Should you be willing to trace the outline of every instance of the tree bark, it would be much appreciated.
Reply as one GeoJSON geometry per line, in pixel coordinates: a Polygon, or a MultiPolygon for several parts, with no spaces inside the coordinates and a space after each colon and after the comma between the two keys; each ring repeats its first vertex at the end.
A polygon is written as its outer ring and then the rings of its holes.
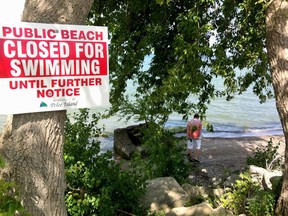
{"type": "Polygon", "coordinates": [[[66,116],[66,111],[61,111],[57,112],[50,112],[30,114],[22,114],[10,116],[2,134],[2,142],[1,150],[11,172],[11,179],[16,181],[20,187],[20,194],[23,205],[33,216],[47,215],[67,215],[64,201],[65,183],[65,178],[63,152],[64,124],[66,116]]]}
{"type": "MultiPolygon", "coordinates": [[[[66,115],[66,111],[51,112],[31,113],[14,115],[9,118],[1,136],[0,145],[0,151],[3,156],[10,171],[10,178],[16,181],[20,187],[20,197],[24,206],[32,216],[67,216],[64,197],[65,189],[65,178],[63,153],[64,141],[64,126],[66,115]]],[[[22,17],[22,21],[28,22],[45,23],[72,24],[84,24],[94,0],[26,0],[22,17]]]]}
{"type": "Polygon", "coordinates": [[[275,0],[270,2],[267,9],[266,19],[267,39],[267,48],[268,56],[271,72],[272,81],[275,94],[276,104],[277,109],[283,129],[285,140],[285,164],[284,171],[282,188],[280,196],[277,203],[276,210],[276,215],[288,215],[288,3],[285,1],[279,0],[275,0]]]}

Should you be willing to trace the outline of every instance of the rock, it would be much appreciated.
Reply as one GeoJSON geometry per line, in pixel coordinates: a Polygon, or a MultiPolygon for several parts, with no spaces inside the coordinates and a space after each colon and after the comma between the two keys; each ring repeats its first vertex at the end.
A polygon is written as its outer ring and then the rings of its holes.
{"type": "Polygon", "coordinates": [[[224,187],[230,187],[234,185],[236,181],[236,180],[240,180],[241,179],[239,175],[235,174],[231,174],[233,175],[229,176],[223,184],[224,187]]]}
{"type": "Polygon", "coordinates": [[[234,215],[231,211],[227,210],[224,208],[220,206],[218,208],[214,209],[212,215],[210,216],[232,216],[234,215]]]}
{"type": "Polygon", "coordinates": [[[278,177],[278,179],[282,177],[283,173],[280,171],[268,171],[267,169],[263,176],[262,183],[262,184],[265,190],[266,189],[272,190],[273,186],[273,182],[275,182],[271,180],[273,179],[277,179],[278,177]]]}
{"type": "Polygon", "coordinates": [[[184,189],[189,196],[191,202],[194,203],[193,201],[198,198],[201,197],[205,198],[205,199],[209,197],[219,197],[223,195],[224,194],[224,190],[223,188],[219,188],[211,189],[201,186],[193,186],[187,183],[182,185],[183,191],[184,189]]]}
{"type": "Polygon", "coordinates": [[[258,167],[254,165],[250,165],[249,168],[249,173],[252,178],[253,182],[258,182],[261,186],[262,179],[265,172],[265,169],[260,167],[258,167]]]}
{"type": "Polygon", "coordinates": [[[170,211],[172,209],[176,207],[182,207],[186,205],[189,201],[189,196],[182,188],[173,177],[163,177],[147,181],[148,185],[147,184],[146,192],[142,198],[141,197],[140,202],[144,207],[144,208],[148,209],[151,211],[163,211],[166,213],[170,211]]]}
{"type": "Polygon", "coordinates": [[[189,195],[190,201],[190,202],[192,205],[200,203],[198,202],[202,200],[203,200],[209,197],[212,193],[212,191],[207,188],[206,188],[202,186],[193,186],[189,184],[183,184],[182,187],[185,192],[189,195]]]}
{"type": "Polygon", "coordinates": [[[142,143],[141,142],[141,138],[142,134],[141,132],[146,125],[147,124],[138,124],[140,125],[135,125],[124,128],[119,128],[115,130],[114,131],[114,151],[116,155],[118,155],[123,158],[129,160],[132,156],[135,151],[139,151],[144,152],[143,148],[140,147],[142,143]]]}
{"type": "Polygon", "coordinates": [[[116,129],[114,132],[114,152],[121,157],[125,159],[129,160],[134,152],[136,151],[136,147],[132,142],[126,130],[120,129],[116,129]]]}
{"type": "Polygon", "coordinates": [[[278,179],[282,177],[283,173],[280,171],[269,171],[263,168],[252,165],[250,166],[249,167],[249,172],[253,180],[254,181],[258,182],[264,189],[271,190],[274,188],[273,183],[277,183],[277,181],[273,181],[273,179],[278,179]]]}
{"type": "Polygon", "coordinates": [[[249,172],[252,176],[254,174],[259,175],[257,174],[263,175],[265,171],[265,169],[264,168],[253,165],[250,165],[249,168],[249,172]]]}
{"type": "Polygon", "coordinates": [[[212,190],[212,195],[219,198],[225,193],[225,190],[222,188],[217,188],[212,190]]]}
{"type": "Polygon", "coordinates": [[[182,207],[174,208],[165,215],[168,216],[231,216],[234,215],[230,212],[221,207],[216,208],[218,209],[213,209],[209,204],[205,203],[201,203],[190,207],[182,207]]]}
{"type": "Polygon", "coordinates": [[[165,215],[168,216],[195,216],[193,215],[202,216],[211,216],[213,213],[213,209],[209,204],[205,203],[201,203],[190,207],[182,207],[174,208],[165,215]]]}

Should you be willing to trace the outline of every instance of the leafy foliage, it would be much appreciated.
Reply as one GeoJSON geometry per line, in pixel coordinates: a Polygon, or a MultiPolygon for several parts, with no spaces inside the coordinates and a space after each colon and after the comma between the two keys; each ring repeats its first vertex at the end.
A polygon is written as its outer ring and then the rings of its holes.
{"type": "Polygon", "coordinates": [[[120,164],[116,164],[112,157],[112,152],[108,152],[100,154],[99,142],[97,139],[101,131],[96,125],[101,115],[93,114],[89,120],[89,113],[87,109],[81,109],[79,113],[74,113],[73,119],[67,118],[65,129],[66,138],[65,145],[65,160],[67,184],[68,185],[65,197],[69,214],[75,216],[79,215],[83,216],[102,215],[121,215],[120,212],[124,212],[141,213],[141,208],[138,203],[139,196],[142,195],[145,188],[144,178],[132,170],[125,170],[121,169],[120,164]]]}
{"type": "Polygon", "coordinates": [[[16,184],[12,182],[7,182],[1,179],[0,180],[0,215],[12,216],[14,215],[16,211],[23,210],[23,208],[20,203],[19,199],[15,193],[16,191],[16,184]]]}
{"type": "MultiPolygon", "coordinates": [[[[15,182],[8,182],[2,179],[0,179],[0,216],[14,216],[16,211],[17,212],[23,216],[30,216],[22,206],[20,200],[20,198],[18,192],[18,187],[15,182]]],[[[5,167],[5,163],[3,158],[1,156],[0,159],[0,168],[4,168],[5,167]]]]}
{"type": "MultiPolygon", "coordinates": [[[[89,23],[96,25],[103,24],[108,26],[111,38],[110,50],[110,80],[112,85],[111,92],[112,113],[122,110],[126,110],[126,115],[128,111],[127,108],[129,103],[133,106],[137,113],[131,112],[129,114],[136,117],[140,120],[144,120],[149,115],[153,117],[153,113],[162,114],[163,120],[174,111],[186,114],[192,108],[206,109],[206,107],[201,105],[205,102],[209,102],[209,96],[213,96],[213,86],[210,84],[211,78],[208,71],[204,69],[207,64],[205,55],[210,55],[209,42],[209,34],[210,26],[208,16],[203,16],[208,9],[204,2],[180,1],[170,1],[169,4],[159,4],[155,1],[122,1],[117,1],[114,7],[110,8],[112,0],[105,3],[100,1],[95,2],[95,7],[94,19],[89,23]],[[128,80],[135,82],[135,93],[132,98],[137,100],[131,100],[131,97],[124,97],[128,80]],[[200,95],[199,106],[186,100],[190,95],[196,93],[200,95]],[[151,57],[150,68],[143,68],[143,62],[147,57],[151,57]],[[146,104],[145,109],[142,108],[141,104],[146,104]],[[137,115],[144,112],[148,115],[137,115]],[[205,92],[200,88],[205,87],[205,92]],[[95,15],[101,13],[101,17],[95,15]]],[[[208,5],[213,1],[207,1],[208,5]]]]}
{"type": "Polygon", "coordinates": [[[226,88],[226,95],[229,100],[233,98],[233,93],[237,92],[241,93],[247,90],[247,88],[253,83],[253,92],[258,95],[261,102],[265,102],[267,98],[272,97],[272,89],[270,88],[271,78],[268,68],[266,45],[266,32],[265,17],[266,1],[251,0],[237,1],[232,1],[226,0],[217,5],[213,11],[213,23],[214,29],[217,33],[215,36],[215,42],[213,46],[213,50],[215,56],[211,63],[212,68],[211,72],[224,78],[224,84],[226,88]],[[238,71],[234,69],[239,69],[238,71]]]}
{"type": "Polygon", "coordinates": [[[240,173],[241,180],[237,180],[235,185],[233,186],[232,190],[224,194],[221,198],[221,205],[226,208],[230,209],[232,211],[236,214],[245,214],[255,216],[265,215],[270,216],[274,215],[275,197],[273,193],[269,191],[265,191],[256,183],[252,181],[252,179],[248,173],[240,173]]]}
{"type": "MultiPolygon", "coordinates": [[[[273,179],[273,187],[271,191],[263,190],[257,183],[253,182],[251,176],[247,173],[241,173],[241,180],[236,181],[236,185],[227,193],[221,198],[221,202],[223,206],[231,210],[237,214],[244,213],[248,215],[258,216],[263,215],[271,216],[274,215],[274,210],[276,201],[280,195],[282,182],[283,179],[281,177],[273,179]]],[[[278,152],[279,147],[280,143],[274,144],[272,137],[268,142],[266,147],[262,148],[258,147],[252,156],[247,156],[247,164],[261,167],[270,170],[278,169],[282,169],[283,163],[283,158],[281,158],[278,152]]]]}
{"type": "Polygon", "coordinates": [[[143,144],[146,150],[147,157],[143,160],[140,155],[134,157],[134,163],[140,171],[139,172],[148,174],[149,178],[165,177],[169,176],[175,178],[177,182],[181,184],[185,182],[191,170],[189,165],[185,159],[186,151],[186,147],[181,139],[175,137],[174,134],[164,129],[164,128],[157,124],[150,123],[147,129],[144,131],[143,144]]]}
{"type": "Polygon", "coordinates": [[[278,151],[280,144],[280,142],[276,143],[278,144],[273,143],[273,138],[270,138],[270,139],[267,144],[267,145],[264,149],[259,147],[258,146],[252,156],[248,156],[247,159],[247,164],[250,165],[254,165],[270,170],[278,169],[282,169],[282,167],[284,164],[284,162],[283,157],[280,156],[278,151]]]}
{"type": "Polygon", "coordinates": [[[246,211],[250,214],[248,215],[259,216],[263,216],[261,215],[269,216],[273,216],[274,214],[274,209],[276,200],[274,194],[270,192],[262,190],[260,190],[256,192],[256,194],[247,201],[247,209],[246,211]]]}
{"type": "Polygon", "coordinates": [[[5,163],[4,159],[0,156],[0,168],[4,168],[5,167],[5,163]]]}
{"type": "Polygon", "coordinates": [[[268,98],[273,96],[270,86],[271,78],[268,69],[265,45],[265,1],[252,0],[236,1],[225,0],[187,1],[176,0],[172,1],[113,0],[105,1],[95,1],[89,20],[89,25],[104,25],[108,26],[111,41],[110,48],[110,71],[111,91],[110,100],[112,105],[111,114],[118,112],[122,113],[124,117],[131,116],[141,121],[152,121],[151,117],[158,118],[160,122],[165,122],[170,114],[174,112],[182,114],[185,120],[191,112],[199,112],[205,117],[207,106],[215,97],[226,96],[227,100],[232,99],[236,93],[242,94],[252,85],[253,92],[259,96],[260,102],[264,102],[268,98]],[[126,94],[128,82],[134,83],[135,92],[131,95],[126,94]],[[214,80],[220,78],[223,82],[223,86],[214,86],[214,80]],[[148,59],[149,65],[143,65],[148,59]]]}

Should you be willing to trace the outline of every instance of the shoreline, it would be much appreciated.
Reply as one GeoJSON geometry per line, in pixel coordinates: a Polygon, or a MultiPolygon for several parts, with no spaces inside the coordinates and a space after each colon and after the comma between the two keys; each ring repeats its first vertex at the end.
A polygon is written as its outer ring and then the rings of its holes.
{"type": "MultiPolygon", "coordinates": [[[[262,130],[264,131],[259,130],[253,131],[225,131],[205,132],[205,131],[201,134],[203,134],[203,138],[244,138],[261,137],[280,136],[284,136],[282,128],[281,130],[272,129],[267,132],[267,130],[262,130]]],[[[170,131],[175,133],[177,137],[178,136],[181,137],[186,136],[186,131],[182,130],[181,131],[179,130],[174,129],[174,130],[171,129],[170,131]]]]}
{"type": "Polygon", "coordinates": [[[280,154],[283,154],[285,150],[285,140],[283,135],[275,135],[273,136],[262,136],[244,137],[240,137],[226,138],[228,137],[220,138],[217,137],[213,138],[202,138],[202,144],[201,149],[202,153],[202,157],[208,161],[212,159],[216,160],[223,160],[223,158],[232,157],[244,157],[252,154],[258,147],[261,148],[266,147],[271,138],[274,145],[279,144],[279,148],[278,150],[280,154]]]}
{"type": "Polygon", "coordinates": [[[271,137],[274,147],[279,141],[279,146],[278,153],[284,157],[285,145],[285,141],[284,136],[255,136],[253,137],[225,138],[203,138],[202,143],[200,157],[200,164],[196,165],[192,163],[191,165],[196,167],[197,172],[192,172],[189,177],[190,180],[195,181],[206,182],[205,179],[209,179],[208,185],[211,183],[216,184],[216,185],[224,180],[232,174],[236,174],[245,171],[247,168],[247,157],[252,156],[257,148],[265,148],[271,137]],[[200,178],[202,176],[204,180],[200,178]]]}

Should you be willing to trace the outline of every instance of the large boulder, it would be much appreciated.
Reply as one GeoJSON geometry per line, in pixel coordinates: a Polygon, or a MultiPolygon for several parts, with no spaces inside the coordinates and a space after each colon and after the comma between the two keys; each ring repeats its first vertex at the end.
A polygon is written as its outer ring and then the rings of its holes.
{"type": "Polygon", "coordinates": [[[163,177],[147,181],[147,185],[146,192],[140,200],[140,204],[144,207],[151,212],[158,212],[165,213],[166,216],[234,216],[231,212],[221,207],[214,209],[207,203],[203,202],[195,205],[191,202],[195,197],[199,196],[208,197],[211,192],[211,196],[218,196],[219,191],[208,190],[202,187],[195,187],[189,184],[185,184],[181,187],[174,178],[170,177],[163,177]],[[193,204],[190,206],[186,205],[193,204]]]}
{"type": "Polygon", "coordinates": [[[142,143],[141,140],[142,135],[143,137],[142,131],[145,126],[146,128],[146,124],[140,124],[138,125],[134,125],[124,128],[119,128],[115,130],[114,131],[114,150],[115,154],[125,159],[129,160],[132,156],[135,151],[142,151],[141,147],[140,147],[142,143]]]}
{"type": "Polygon", "coordinates": [[[220,198],[224,193],[224,189],[222,188],[218,188],[212,189],[202,186],[196,186],[185,183],[185,184],[182,185],[183,190],[189,195],[190,201],[191,204],[195,204],[198,202],[199,204],[199,199],[203,198],[204,199],[208,199],[209,197],[214,198],[220,198]]]}
{"type": "Polygon", "coordinates": [[[141,199],[140,202],[143,206],[145,208],[151,211],[163,211],[166,213],[170,211],[172,209],[178,207],[182,207],[189,202],[189,196],[182,188],[173,177],[161,177],[161,178],[157,178],[152,180],[148,180],[147,185],[146,192],[141,199]]]}
{"type": "Polygon", "coordinates": [[[282,172],[277,170],[271,171],[267,170],[263,168],[252,165],[250,165],[249,168],[249,172],[253,180],[254,181],[259,183],[264,189],[271,190],[277,186],[273,185],[273,184],[277,184],[280,179],[282,178],[283,174],[282,172]],[[276,178],[276,182],[275,180],[276,178]]]}
{"type": "Polygon", "coordinates": [[[233,216],[233,214],[222,207],[217,207],[219,208],[214,209],[207,203],[201,203],[196,205],[188,207],[180,207],[172,209],[165,215],[168,216],[233,216]]]}

